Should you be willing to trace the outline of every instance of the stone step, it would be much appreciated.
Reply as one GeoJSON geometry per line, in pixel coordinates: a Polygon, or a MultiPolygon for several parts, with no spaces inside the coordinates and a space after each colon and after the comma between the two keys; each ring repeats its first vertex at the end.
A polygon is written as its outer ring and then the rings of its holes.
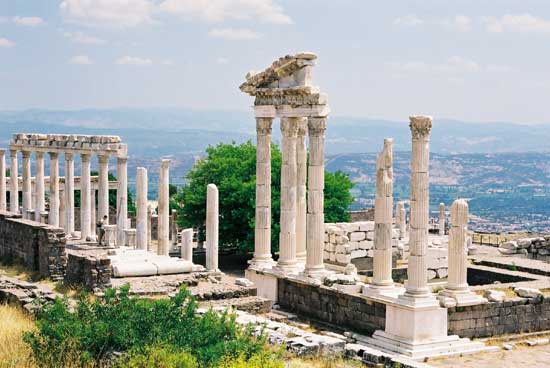
{"type": "Polygon", "coordinates": [[[218,310],[224,310],[230,307],[253,314],[259,314],[268,313],[271,309],[273,303],[268,299],[256,296],[246,296],[244,297],[232,298],[228,299],[214,300],[204,301],[199,303],[199,306],[203,308],[212,308],[218,310]]]}

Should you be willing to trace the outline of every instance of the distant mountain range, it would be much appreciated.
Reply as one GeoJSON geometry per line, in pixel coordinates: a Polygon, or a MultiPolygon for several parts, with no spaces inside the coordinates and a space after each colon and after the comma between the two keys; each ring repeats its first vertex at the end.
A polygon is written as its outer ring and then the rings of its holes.
{"type": "MultiPolygon", "coordinates": [[[[165,108],[143,109],[89,109],[70,111],[41,110],[7,111],[0,112],[0,146],[5,146],[14,132],[36,132],[98,134],[109,134],[120,135],[129,146],[130,154],[139,157],[154,157],[204,152],[206,145],[232,141],[241,142],[255,139],[255,126],[253,112],[231,111],[200,111],[165,108]]],[[[549,151],[550,125],[525,125],[510,123],[468,123],[445,119],[435,119],[432,132],[431,147],[432,152],[444,154],[467,153],[484,153],[549,151]]],[[[327,154],[337,154],[375,152],[379,150],[385,137],[393,137],[395,151],[410,151],[410,132],[406,121],[392,121],[334,116],[330,117],[327,132],[327,154]]],[[[277,142],[280,136],[278,124],[274,124],[274,138],[277,142]]]]}

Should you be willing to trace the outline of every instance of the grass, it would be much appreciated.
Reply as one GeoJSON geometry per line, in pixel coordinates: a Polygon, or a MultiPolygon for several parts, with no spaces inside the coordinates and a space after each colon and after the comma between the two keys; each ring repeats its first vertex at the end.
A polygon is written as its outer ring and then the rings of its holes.
{"type": "Polygon", "coordinates": [[[328,356],[324,357],[298,358],[291,359],[288,365],[289,368],[361,368],[365,366],[361,361],[345,359],[340,357],[333,357],[328,356]]]}
{"type": "Polygon", "coordinates": [[[15,278],[26,281],[38,281],[40,278],[38,272],[29,271],[26,267],[20,264],[16,263],[8,263],[0,262],[0,276],[6,276],[15,278]]]}
{"type": "Polygon", "coordinates": [[[0,368],[17,367],[25,368],[36,367],[33,362],[31,356],[31,352],[28,346],[23,342],[22,337],[23,333],[30,331],[34,329],[34,324],[31,317],[15,306],[0,303],[0,368]]]}

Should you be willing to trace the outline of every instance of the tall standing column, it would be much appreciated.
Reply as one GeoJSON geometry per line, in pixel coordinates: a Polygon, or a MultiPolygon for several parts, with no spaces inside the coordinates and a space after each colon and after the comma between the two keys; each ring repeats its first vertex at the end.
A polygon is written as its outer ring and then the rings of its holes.
{"type": "Polygon", "coordinates": [[[6,174],[5,155],[5,151],[4,149],[0,149],[0,211],[5,211],[7,210],[7,206],[6,199],[7,199],[6,192],[6,174]]]}
{"type": "Polygon", "coordinates": [[[445,235],[445,224],[446,220],[445,215],[445,205],[444,203],[440,203],[439,206],[439,235],[445,235]]]}
{"type": "Polygon", "coordinates": [[[148,242],[148,213],[147,202],[148,182],[147,170],[142,167],[138,167],[136,177],[136,201],[137,205],[136,222],[136,248],[146,250],[148,242]]]}
{"type": "Polygon", "coordinates": [[[53,226],[58,227],[60,226],[59,222],[60,210],[59,185],[59,167],[58,152],[49,152],[50,164],[50,172],[49,191],[50,195],[49,204],[49,214],[48,223],[53,226]]]}
{"type": "Polygon", "coordinates": [[[219,230],[219,198],[218,189],[215,184],[209,184],[207,188],[206,226],[206,269],[210,271],[218,271],[218,252],[219,230]]]}
{"type": "Polygon", "coordinates": [[[90,179],[91,159],[90,154],[81,154],[81,160],[80,199],[80,203],[81,237],[82,240],[87,240],[91,238],[91,184],[90,179]]]}
{"type": "Polygon", "coordinates": [[[107,216],[107,222],[108,224],[109,212],[109,181],[108,174],[109,166],[108,168],[109,159],[109,155],[99,155],[98,158],[99,163],[98,182],[98,218],[101,219],[105,216],[107,216]]]}
{"type": "Polygon", "coordinates": [[[296,190],[297,169],[296,160],[296,144],[299,118],[286,118],[281,118],[282,146],[281,180],[280,199],[280,231],[279,240],[280,252],[277,267],[284,271],[294,271],[297,263],[296,254],[296,205],[297,201],[296,190]]]}
{"type": "Polygon", "coordinates": [[[371,288],[389,288],[393,287],[392,272],[392,245],[393,179],[393,153],[392,149],[393,143],[393,139],[385,139],[383,151],[379,155],[377,159],[376,193],[375,206],[375,225],[374,248],[373,271],[373,278],[371,288]]]}
{"type": "Polygon", "coordinates": [[[296,235],[296,257],[298,261],[305,262],[306,260],[306,244],[307,212],[306,188],[307,176],[307,160],[306,137],[308,131],[307,118],[300,118],[298,122],[298,129],[296,147],[297,175],[297,182],[296,186],[297,196],[296,235]]]}
{"type": "Polygon", "coordinates": [[[152,242],[152,223],[153,211],[151,205],[148,205],[147,208],[147,250],[149,251],[153,251],[152,242]]]}
{"type": "Polygon", "coordinates": [[[406,291],[403,297],[408,298],[419,298],[432,297],[427,284],[427,266],[426,261],[428,241],[429,199],[429,138],[432,126],[432,118],[427,116],[410,116],[410,126],[412,137],[411,180],[410,217],[410,230],[409,239],[410,252],[407,271],[408,279],[406,283],[406,291]]]}
{"type": "Polygon", "coordinates": [[[64,185],[59,187],[59,218],[58,227],[65,229],[66,217],[66,209],[65,190],[64,185]]]}
{"type": "Polygon", "coordinates": [[[19,186],[18,171],[17,150],[10,150],[10,180],[11,184],[10,199],[10,212],[19,213],[19,186]]]}
{"type": "Polygon", "coordinates": [[[28,211],[32,209],[32,194],[31,171],[31,166],[30,162],[31,152],[29,151],[22,151],[22,193],[23,191],[22,200],[22,210],[23,218],[27,218],[28,211]]]}
{"type": "Polygon", "coordinates": [[[271,154],[272,124],[273,118],[258,118],[256,120],[257,145],[256,143],[256,198],[255,221],[255,245],[254,256],[250,265],[261,267],[269,267],[273,265],[271,250],[271,154]]]}
{"type": "Polygon", "coordinates": [[[399,239],[404,239],[406,236],[406,212],[404,204],[404,202],[402,201],[397,202],[396,215],[397,224],[399,232],[399,239]]]}
{"type": "Polygon", "coordinates": [[[75,229],[74,212],[74,161],[73,154],[66,151],[64,155],[65,161],[65,215],[66,213],[65,227],[66,235],[71,237],[74,236],[75,229]]]}
{"type": "Polygon", "coordinates": [[[325,271],[323,259],[324,237],[324,180],[325,134],[327,117],[312,117],[308,119],[309,145],[308,190],[307,221],[307,225],[306,229],[307,233],[307,253],[305,271],[306,275],[315,276],[325,271]]]}
{"type": "Polygon", "coordinates": [[[169,241],[169,171],[170,159],[162,159],[161,164],[159,177],[158,198],[158,255],[169,255],[170,242],[169,241]]]}
{"type": "Polygon", "coordinates": [[[127,159],[126,155],[121,157],[117,157],[117,246],[125,246],[125,234],[124,229],[126,228],[127,216],[127,159]]]}
{"type": "Polygon", "coordinates": [[[95,240],[96,240],[97,232],[96,225],[98,221],[96,209],[96,190],[93,185],[91,185],[90,196],[91,211],[90,209],[91,217],[91,223],[90,227],[91,237],[95,240]]]}
{"type": "Polygon", "coordinates": [[[44,152],[38,151],[35,154],[36,163],[35,186],[36,195],[35,200],[35,221],[41,222],[41,215],[45,210],[45,196],[44,173],[44,152]]]}

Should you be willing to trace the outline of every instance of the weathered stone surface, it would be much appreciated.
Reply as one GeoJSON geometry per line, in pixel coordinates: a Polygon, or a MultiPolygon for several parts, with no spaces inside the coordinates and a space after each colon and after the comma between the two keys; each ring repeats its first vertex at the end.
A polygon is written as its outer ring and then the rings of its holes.
{"type": "Polygon", "coordinates": [[[525,298],[536,298],[542,295],[541,291],[539,289],[523,287],[517,287],[513,289],[518,295],[519,296],[525,298]]]}
{"type": "Polygon", "coordinates": [[[485,290],[483,296],[490,302],[500,302],[504,301],[505,297],[505,292],[496,290],[490,289],[489,290],[485,290]]]}

